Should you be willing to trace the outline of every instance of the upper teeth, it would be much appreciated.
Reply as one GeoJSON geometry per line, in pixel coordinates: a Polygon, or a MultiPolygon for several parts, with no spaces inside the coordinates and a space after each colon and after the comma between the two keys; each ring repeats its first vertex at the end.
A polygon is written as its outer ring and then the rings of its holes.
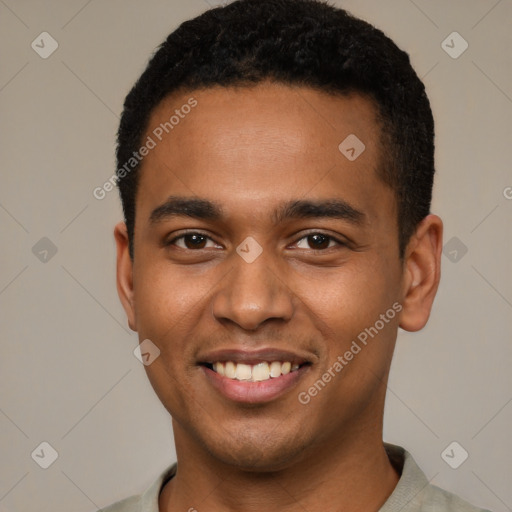
{"type": "Polygon", "coordinates": [[[299,369],[299,364],[293,364],[288,361],[284,362],[274,361],[270,363],[266,362],[262,362],[255,365],[251,365],[242,363],[236,363],[230,361],[226,362],[217,362],[212,365],[215,372],[222,376],[241,381],[252,381],[254,382],[267,380],[271,378],[276,378],[299,369]]]}

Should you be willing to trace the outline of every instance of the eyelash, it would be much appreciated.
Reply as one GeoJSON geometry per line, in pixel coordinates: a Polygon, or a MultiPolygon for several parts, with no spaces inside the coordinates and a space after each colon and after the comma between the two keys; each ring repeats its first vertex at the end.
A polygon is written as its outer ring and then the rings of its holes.
{"type": "MultiPolygon", "coordinates": [[[[330,244],[331,242],[335,242],[338,247],[346,247],[348,244],[329,234],[325,233],[321,231],[311,231],[303,236],[294,243],[295,245],[311,236],[318,235],[322,236],[328,239],[330,244]]],[[[197,231],[192,231],[190,232],[183,233],[177,236],[165,243],[166,246],[171,246],[175,245],[178,240],[183,239],[187,236],[198,235],[207,239],[212,242],[216,243],[212,238],[204,233],[197,231]]],[[[316,249],[310,248],[301,250],[308,250],[316,252],[324,252],[334,247],[328,247],[324,249],[316,249]]],[[[190,251],[198,251],[204,249],[191,249],[184,247],[179,248],[190,251]]]]}

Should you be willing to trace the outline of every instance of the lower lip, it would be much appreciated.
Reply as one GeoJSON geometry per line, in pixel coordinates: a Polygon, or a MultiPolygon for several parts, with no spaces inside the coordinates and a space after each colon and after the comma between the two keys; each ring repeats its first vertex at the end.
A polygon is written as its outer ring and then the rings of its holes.
{"type": "Polygon", "coordinates": [[[271,378],[267,380],[255,382],[249,381],[240,381],[222,376],[207,367],[202,367],[204,373],[213,387],[221,393],[225,397],[235,402],[255,404],[260,403],[269,402],[278,398],[295,387],[304,374],[308,369],[307,364],[297,370],[276,378],[271,378]]]}

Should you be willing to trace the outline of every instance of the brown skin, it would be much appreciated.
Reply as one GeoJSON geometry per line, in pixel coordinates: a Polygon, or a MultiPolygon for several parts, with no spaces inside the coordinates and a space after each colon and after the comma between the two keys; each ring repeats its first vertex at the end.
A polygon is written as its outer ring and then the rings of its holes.
{"type": "Polygon", "coordinates": [[[172,416],[179,470],[160,495],[160,511],[196,509],[214,511],[290,510],[377,511],[396,486],[398,476],[390,464],[382,445],[382,422],[386,385],[398,327],[411,331],[420,330],[427,321],[439,281],[442,223],[435,214],[424,218],[408,245],[404,261],[399,258],[395,195],[378,177],[380,131],[372,102],[359,95],[333,96],[306,88],[261,83],[251,88],[217,88],[174,94],[154,110],[147,135],[193,95],[199,103],[144,160],[137,195],[133,262],[129,256],[125,223],[115,226],[118,255],[118,290],[131,328],[139,333],[140,340],[151,339],[162,353],[146,370],[155,391],[172,416]],[[211,350],[234,348],[252,350],[269,347],[297,352],[312,362],[296,387],[270,403],[251,405],[232,402],[212,388],[198,363],[199,356],[211,350]],[[396,301],[404,307],[307,406],[298,402],[298,394],[313,385],[350,346],[359,333],[376,322],[396,301]],[[361,223],[335,218],[289,218],[276,223],[271,214],[287,201],[342,199],[365,215],[361,223]],[[224,215],[217,221],[178,216],[150,223],[150,213],[172,196],[207,199],[221,206],[224,215]],[[352,132],[366,144],[366,150],[352,163],[341,154],[337,146],[352,132]],[[236,247],[250,235],[264,248],[260,257],[249,265],[235,252],[236,247]],[[187,248],[182,239],[168,246],[163,245],[185,231],[199,232],[211,238],[203,249],[187,248]],[[307,235],[320,232],[346,243],[341,245],[331,238],[326,249],[312,249],[307,235]]]}

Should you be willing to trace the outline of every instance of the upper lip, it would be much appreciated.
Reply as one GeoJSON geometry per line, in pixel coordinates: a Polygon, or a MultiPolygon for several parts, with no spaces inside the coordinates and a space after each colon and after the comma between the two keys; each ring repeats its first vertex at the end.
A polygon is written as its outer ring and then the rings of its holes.
{"type": "Polygon", "coordinates": [[[222,349],[202,354],[198,358],[199,364],[211,364],[217,362],[224,362],[231,361],[237,363],[243,363],[253,365],[266,361],[266,362],[279,361],[283,362],[288,361],[292,363],[301,365],[305,363],[313,363],[311,355],[307,355],[296,352],[270,348],[263,348],[265,349],[253,350],[253,351],[237,349],[222,349]]]}

